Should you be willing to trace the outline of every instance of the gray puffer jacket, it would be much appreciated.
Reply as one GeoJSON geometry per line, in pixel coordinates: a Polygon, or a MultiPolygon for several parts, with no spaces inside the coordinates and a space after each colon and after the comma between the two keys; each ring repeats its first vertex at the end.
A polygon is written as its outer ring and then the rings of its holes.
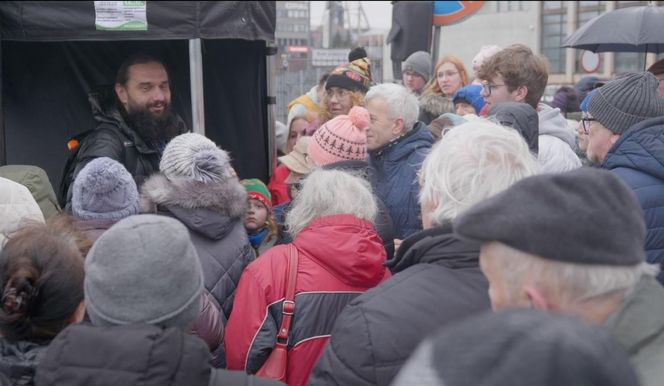
{"type": "Polygon", "coordinates": [[[235,290],[244,269],[255,257],[255,253],[248,240],[243,222],[247,204],[246,192],[237,179],[233,178],[223,183],[209,184],[191,181],[172,182],[161,174],[156,174],[146,181],[141,190],[141,208],[143,212],[155,213],[174,217],[183,223],[189,230],[191,239],[198,253],[203,270],[205,287],[221,306],[224,314],[224,322],[230,316],[235,290]]]}

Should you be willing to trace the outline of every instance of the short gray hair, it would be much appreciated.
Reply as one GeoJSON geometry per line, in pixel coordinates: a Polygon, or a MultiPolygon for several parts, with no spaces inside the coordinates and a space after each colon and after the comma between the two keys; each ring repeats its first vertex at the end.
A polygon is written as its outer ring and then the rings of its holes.
{"type": "Polygon", "coordinates": [[[392,83],[384,83],[371,87],[365,96],[365,105],[371,100],[375,98],[381,98],[387,103],[390,119],[402,118],[404,121],[405,132],[412,130],[418,118],[419,112],[419,103],[417,97],[404,86],[392,83]]]}
{"type": "Polygon", "coordinates": [[[546,259],[513,249],[509,256],[505,254],[498,254],[492,257],[499,260],[493,265],[499,268],[501,272],[500,276],[504,283],[507,295],[514,300],[526,282],[535,284],[549,296],[555,297],[561,303],[567,305],[577,304],[594,298],[598,298],[620,291],[624,291],[626,297],[630,293],[643,276],[655,276],[660,268],[656,265],[644,263],[631,266],[597,265],[562,262],[546,259]]]}
{"type": "Polygon", "coordinates": [[[370,186],[366,180],[343,171],[333,170],[316,169],[304,179],[302,190],[294,200],[292,208],[286,216],[286,226],[293,237],[309,225],[311,221],[319,217],[343,214],[349,214],[361,219],[373,222],[377,211],[377,205],[370,186]]]}
{"type": "Polygon", "coordinates": [[[518,180],[536,174],[538,170],[537,161],[530,151],[527,144],[517,131],[484,119],[477,119],[450,129],[434,147],[424,161],[420,173],[421,180],[420,203],[426,203],[435,208],[432,213],[423,213],[422,216],[429,216],[432,223],[438,225],[455,218],[461,213],[472,206],[506,189],[518,180]]]}

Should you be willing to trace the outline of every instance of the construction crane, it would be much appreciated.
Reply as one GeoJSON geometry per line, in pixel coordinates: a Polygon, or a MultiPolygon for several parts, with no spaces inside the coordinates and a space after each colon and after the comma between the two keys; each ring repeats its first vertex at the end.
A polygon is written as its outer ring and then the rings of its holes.
{"type": "Polygon", "coordinates": [[[347,47],[353,44],[363,32],[368,31],[370,27],[369,21],[362,5],[362,1],[326,1],[325,11],[323,17],[323,46],[326,48],[347,47]]]}

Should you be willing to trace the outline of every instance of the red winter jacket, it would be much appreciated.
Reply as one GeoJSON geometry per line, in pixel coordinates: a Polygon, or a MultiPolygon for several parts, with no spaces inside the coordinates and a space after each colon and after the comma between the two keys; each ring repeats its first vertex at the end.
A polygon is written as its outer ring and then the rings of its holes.
{"type": "MultiPolygon", "coordinates": [[[[287,375],[287,385],[305,385],[312,369],[329,338],[334,322],[347,303],[362,293],[389,278],[390,273],[383,265],[386,258],[385,250],[371,223],[349,215],[335,215],[316,219],[296,236],[293,242],[299,252],[294,315],[288,342],[289,353],[287,375]]],[[[226,326],[225,345],[228,369],[243,369],[249,373],[256,373],[267,358],[276,342],[277,330],[281,321],[281,311],[285,293],[288,253],[287,244],[272,248],[247,267],[243,273],[236,292],[233,311],[226,326]]]]}
{"type": "Polygon", "coordinates": [[[284,163],[274,169],[274,173],[269,182],[268,187],[272,200],[272,206],[279,205],[290,201],[290,198],[288,194],[288,186],[285,182],[290,173],[290,171],[284,163]]]}

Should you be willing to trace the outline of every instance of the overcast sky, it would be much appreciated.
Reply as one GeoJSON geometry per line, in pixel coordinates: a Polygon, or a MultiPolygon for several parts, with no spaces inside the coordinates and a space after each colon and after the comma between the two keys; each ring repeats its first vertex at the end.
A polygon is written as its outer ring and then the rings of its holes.
{"type": "MultiPolygon", "coordinates": [[[[391,26],[391,18],[392,6],[390,1],[348,1],[346,2],[353,12],[358,7],[356,3],[361,3],[369,21],[371,28],[389,30],[391,26]]],[[[311,13],[311,26],[314,27],[322,24],[322,18],[325,7],[325,1],[310,1],[311,5],[310,9],[311,13]]]]}

